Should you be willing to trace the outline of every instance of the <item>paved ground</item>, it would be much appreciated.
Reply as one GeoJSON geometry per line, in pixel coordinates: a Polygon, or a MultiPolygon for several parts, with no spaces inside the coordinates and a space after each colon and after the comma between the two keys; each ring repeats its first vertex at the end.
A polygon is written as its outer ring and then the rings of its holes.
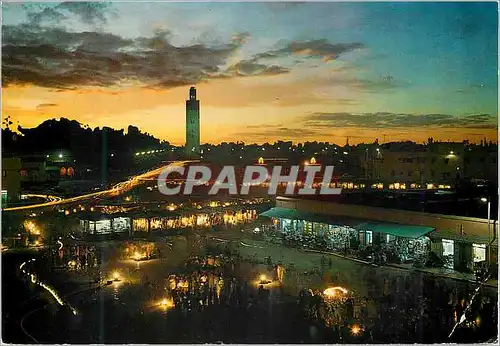
{"type": "MultiPolygon", "coordinates": [[[[226,231],[218,232],[211,236],[221,238],[241,241],[240,250],[248,254],[255,250],[255,253],[265,256],[271,256],[273,261],[282,260],[281,256],[285,256],[291,262],[305,270],[310,270],[315,267],[320,267],[321,263],[321,257],[324,256],[334,261],[334,268],[346,269],[344,264],[339,264],[345,261],[356,262],[364,266],[375,266],[364,261],[346,257],[338,254],[316,251],[300,251],[252,239],[252,228],[247,228],[246,232],[236,232],[226,231]],[[344,261],[337,261],[342,257],[344,261]]],[[[428,273],[440,277],[472,283],[476,283],[475,274],[462,273],[454,270],[443,268],[415,268],[411,265],[397,264],[390,264],[381,268],[412,271],[418,271],[428,273]]],[[[498,288],[498,280],[490,280],[486,283],[489,287],[498,288]]]]}
{"type": "MultiPolygon", "coordinates": [[[[99,268],[104,275],[111,278],[114,272],[119,272],[120,283],[106,287],[100,292],[90,292],[72,298],[72,302],[81,313],[77,316],[66,316],[64,311],[47,309],[35,314],[26,322],[28,330],[37,329],[38,321],[46,321],[52,327],[38,330],[42,340],[73,342],[84,340],[91,342],[176,342],[192,342],[215,341],[206,327],[200,327],[211,320],[203,320],[208,315],[199,315],[197,321],[187,320],[176,312],[166,316],[145,307],[152,299],[145,282],[153,282],[155,288],[173,271],[178,270],[181,265],[193,252],[191,248],[196,243],[197,236],[168,238],[173,244],[172,248],[166,246],[166,239],[158,240],[163,258],[147,261],[137,262],[130,260],[109,260],[99,268]],[[199,333],[196,337],[190,338],[191,333],[199,333]]],[[[279,305],[279,294],[297,296],[302,288],[324,289],[329,286],[343,286],[359,297],[367,298],[374,302],[389,294],[402,298],[409,292],[403,285],[409,277],[412,285],[409,289],[416,295],[422,285],[423,275],[415,275],[415,270],[385,266],[379,267],[331,254],[313,253],[254,240],[251,232],[242,232],[236,229],[204,233],[212,239],[209,244],[220,244],[222,250],[226,245],[237,250],[244,258],[262,261],[269,256],[273,263],[282,262],[286,269],[283,290],[277,295],[272,295],[276,301],[273,314],[256,312],[249,315],[250,320],[237,320],[243,312],[224,309],[214,309],[210,318],[214,320],[220,319],[217,325],[228,326],[232,323],[254,323],[256,330],[262,327],[262,335],[249,339],[229,338],[225,342],[265,342],[295,342],[308,339],[294,339],[290,340],[271,338],[268,325],[280,314],[281,318],[297,312],[296,306],[289,311],[279,305]],[[322,267],[322,257],[326,264],[322,267]]],[[[274,276],[274,267],[263,264],[252,264],[245,261],[238,269],[244,279],[250,282],[254,281],[262,274],[274,276]]],[[[73,273],[70,278],[83,284],[87,283],[90,276],[73,273]]],[[[369,315],[377,317],[379,307],[368,305],[369,315]]],[[[276,326],[276,330],[291,328],[293,320],[276,326]]],[[[443,278],[445,285],[470,285],[443,278]]],[[[240,330],[238,335],[248,335],[254,332],[249,330],[240,330]]],[[[387,342],[393,339],[383,334],[380,340],[387,342]]],[[[404,310],[407,315],[415,312],[404,310]]],[[[460,289],[467,294],[468,288],[460,289]]],[[[224,334],[222,328],[218,333],[224,334]]],[[[405,305],[398,308],[406,309],[405,305]]]]}

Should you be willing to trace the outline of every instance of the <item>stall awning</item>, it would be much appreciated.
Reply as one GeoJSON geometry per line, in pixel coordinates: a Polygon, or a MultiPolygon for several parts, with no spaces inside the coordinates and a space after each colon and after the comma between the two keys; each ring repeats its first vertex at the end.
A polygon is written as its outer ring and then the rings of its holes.
{"type": "Polygon", "coordinates": [[[260,214],[259,216],[263,216],[271,218],[277,218],[295,220],[300,220],[312,222],[323,223],[334,225],[342,225],[354,227],[355,226],[364,223],[366,220],[357,219],[348,217],[340,216],[332,216],[324,214],[315,213],[299,211],[293,209],[278,207],[274,207],[260,214]]]}
{"type": "Polygon", "coordinates": [[[436,229],[434,227],[424,226],[408,225],[392,223],[370,222],[366,222],[355,227],[359,230],[366,230],[371,231],[377,233],[383,233],[399,237],[410,238],[415,239],[421,237],[430,233],[436,229]]]}

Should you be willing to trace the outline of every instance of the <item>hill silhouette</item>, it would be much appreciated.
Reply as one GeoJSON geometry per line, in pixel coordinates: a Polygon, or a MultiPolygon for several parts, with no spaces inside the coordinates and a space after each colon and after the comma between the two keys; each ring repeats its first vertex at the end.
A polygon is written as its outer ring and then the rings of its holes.
{"type": "Polygon", "coordinates": [[[2,129],[2,156],[27,155],[47,155],[62,152],[69,153],[73,159],[86,164],[97,164],[102,157],[112,153],[118,157],[129,157],[138,150],[152,149],[161,146],[168,146],[168,142],[163,142],[147,133],[142,133],[137,127],[130,125],[124,134],[124,129],[118,130],[108,127],[90,129],[89,125],[83,125],[77,121],[63,118],[46,120],[35,128],[25,128],[18,126],[18,134],[8,128],[2,129]]]}

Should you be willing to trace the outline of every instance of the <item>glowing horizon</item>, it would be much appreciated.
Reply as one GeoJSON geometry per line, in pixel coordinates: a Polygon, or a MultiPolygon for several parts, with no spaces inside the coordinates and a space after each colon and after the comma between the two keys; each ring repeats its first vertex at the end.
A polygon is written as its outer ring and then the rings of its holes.
{"type": "Polygon", "coordinates": [[[270,143],[280,140],[296,142],[315,141],[343,144],[348,136],[350,144],[409,140],[421,143],[432,137],[437,141],[487,140],[498,141],[497,42],[496,3],[145,3],[142,8],[130,3],[90,3],[18,4],[3,4],[2,64],[3,74],[2,109],[4,116],[11,116],[15,126],[35,127],[47,119],[64,117],[94,127],[128,128],[128,124],[174,145],[184,145],[185,105],[190,85],[196,86],[200,100],[201,142],[216,144],[223,142],[270,143]]]}

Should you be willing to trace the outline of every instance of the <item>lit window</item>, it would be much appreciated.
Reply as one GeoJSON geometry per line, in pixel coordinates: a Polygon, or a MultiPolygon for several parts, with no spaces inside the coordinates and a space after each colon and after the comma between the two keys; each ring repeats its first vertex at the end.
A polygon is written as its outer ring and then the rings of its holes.
{"type": "Polygon", "coordinates": [[[366,244],[368,245],[372,244],[372,231],[366,231],[366,244]]]}
{"type": "Polygon", "coordinates": [[[475,264],[477,262],[485,261],[486,259],[486,245],[484,244],[473,244],[473,256],[475,264]]]}
{"type": "Polygon", "coordinates": [[[442,240],[443,248],[443,256],[454,255],[454,241],[452,240],[444,239],[442,240]]]}

